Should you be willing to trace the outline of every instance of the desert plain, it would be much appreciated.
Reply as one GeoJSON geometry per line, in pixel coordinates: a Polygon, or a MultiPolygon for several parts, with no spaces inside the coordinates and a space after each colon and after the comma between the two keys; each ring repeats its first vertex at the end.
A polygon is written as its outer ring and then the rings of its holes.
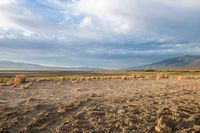
{"type": "Polygon", "coordinates": [[[1,81],[0,88],[0,132],[3,133],[160,133],[200,133],[200,78],[197,76],[183,77],[185,76],[163,76],[162,73],[160,77],[156,76],[143,75],[137,76],[99,76],[75,77],[37,78],[27,78],[25,82],[21,83],[13,83],[15,80],[6,79],[1,81]]]}

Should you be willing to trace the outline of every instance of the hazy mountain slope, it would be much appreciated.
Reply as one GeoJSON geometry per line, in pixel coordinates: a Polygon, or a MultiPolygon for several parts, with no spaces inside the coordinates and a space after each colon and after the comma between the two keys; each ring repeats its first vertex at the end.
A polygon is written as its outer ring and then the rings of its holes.
{"type": "Polygon", "coordinates": [[[0,61],[0,70],[102,70],[103,68],[87,67],[64,67],[54,66],[56,67],[52,66],[47,66],[39,65],[35,64],[23,63],[8,61],[0,61]]]}
{"type": "Polygon", "coordinates": [[[26,63],[22,63],[7,61],[0,61],[0,69],[40,69],[44,67],[42,65],[30,64],[26,63]]]}
{"type": "Polygon", "coordinates": [[[154,63],[152,64],[139,67],[139,68],[144,69],[150,69],[165,68],[170,68],[185,67],[200,67],[200,56],[184,55],[186,56],[182,56],[168,59],[163,60],[159,62],[154,63]]]}

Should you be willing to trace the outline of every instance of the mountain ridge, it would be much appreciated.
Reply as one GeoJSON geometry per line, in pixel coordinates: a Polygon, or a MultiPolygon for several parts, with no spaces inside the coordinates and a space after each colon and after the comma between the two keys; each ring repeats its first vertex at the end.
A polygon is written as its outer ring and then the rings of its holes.
{"type": "Polygon", "coordinates": [[[172,58],[165,59],[158,62],[153,63],[148,65],[140,66],[142,67],[138,67],[135,69],[165,69],[182,68],[186,67],[184,68],[192,68],[190,67],[196,68],[194,67],[200,68],[200,56],[198,55],[183,55],[185,56],[180,56],[172,58]]]}
{"type": "Polygon", "coordinates": [[[47,66],[43,65],[35,64],[30,63],[18,62],[3,60],[4,61],[0,61],[0,70],[103,70],[103,68],[91,67],[69,67],[53,66],[47,66]]]}

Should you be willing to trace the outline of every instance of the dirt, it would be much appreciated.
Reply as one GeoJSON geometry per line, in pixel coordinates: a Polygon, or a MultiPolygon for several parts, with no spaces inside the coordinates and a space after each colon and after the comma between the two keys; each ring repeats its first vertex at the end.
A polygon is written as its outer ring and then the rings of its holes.
{"type": "Polygon", "coordinates": [[[40,132],[44,133],[48,133],[52,132],[57,133],[105,133],[110,132],[121,133],[152,133],[161,132],[165,133],[167,128],[167,132],[185,133],[200,132],[200,79],[184,79],[180,80],[176,79],[144,80],[132,79],[134,80],[109,79],[97,79],[88,81],[84,80],[75,82],[69,80],[65,80],[61,82],[52,81],[32,81],[32,85],[26,89],[21,88],[22,85],[12,86],[0,86],[0,132],[23,133],[36,133],[40,132]]]}

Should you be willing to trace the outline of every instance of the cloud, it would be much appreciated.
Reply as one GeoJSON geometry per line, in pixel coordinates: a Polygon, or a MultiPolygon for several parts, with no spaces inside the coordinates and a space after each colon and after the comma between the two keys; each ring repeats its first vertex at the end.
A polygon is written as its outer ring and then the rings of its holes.
{"type": "Polygon", "coordinates": [[[128,33],[132,35],[139,36],[157,36],[158,38],[168,36],[175,36],[180,38],[178,39],[183,39],[184,37],[195,39],[200,38],[198,37],[194,38],[190,35],[195,33],[199,33],[199,30],[196,29],[200,20],[199,19],[199,0],[193,0],[188,2],[187,0],[178,0],[180,1],[166,0],[162,1],[156,0],[145,0],[141,1],[135,0],[123,0],[125,1],[117,0],[81,0],[73,2],[73,8],[74,12],[90,17],[96,18],[104,24],[99,26],[105,27],[110,29],[109,33],[112,31],[120,33],[128,33]],[[196,19],[196,22],[192,21],[196,19]]]}
{"type": "Polygon", "coordinates": [[[200,42],[200,31],[199,27],[200,19],[200,4],[199,0],[161,0],[104,0],[34,0],[0,0],[0,52],[7,56],[0,57],[0,59],[12,59],[20,58],[25,60],[42,61],[53,64],[82,66],[87,65],[115,67],[125,67],[138,65],[156,61],[168,57],[186,54],[194,54],[199,52],[200,42]],[[28,59],[23,58],[20,55],[29,53],[25,51],[32,51],[32,55],[27,56],[28,59]],[[14,50],[16,50],[16,55],[12,57],[14,50]]]}
{"type": "Polygon", "coordinates": [[[85,17],[80,24],[80,28],[86,28],[91,26],[92,24],[92,19],[89,17],[85,17]]]}
{"type": "Polygon", "coordinates": [[[12,4],[16,3],[16,0],[1,0],[0,5],[1,6],[9,5],[12,4]]]}

